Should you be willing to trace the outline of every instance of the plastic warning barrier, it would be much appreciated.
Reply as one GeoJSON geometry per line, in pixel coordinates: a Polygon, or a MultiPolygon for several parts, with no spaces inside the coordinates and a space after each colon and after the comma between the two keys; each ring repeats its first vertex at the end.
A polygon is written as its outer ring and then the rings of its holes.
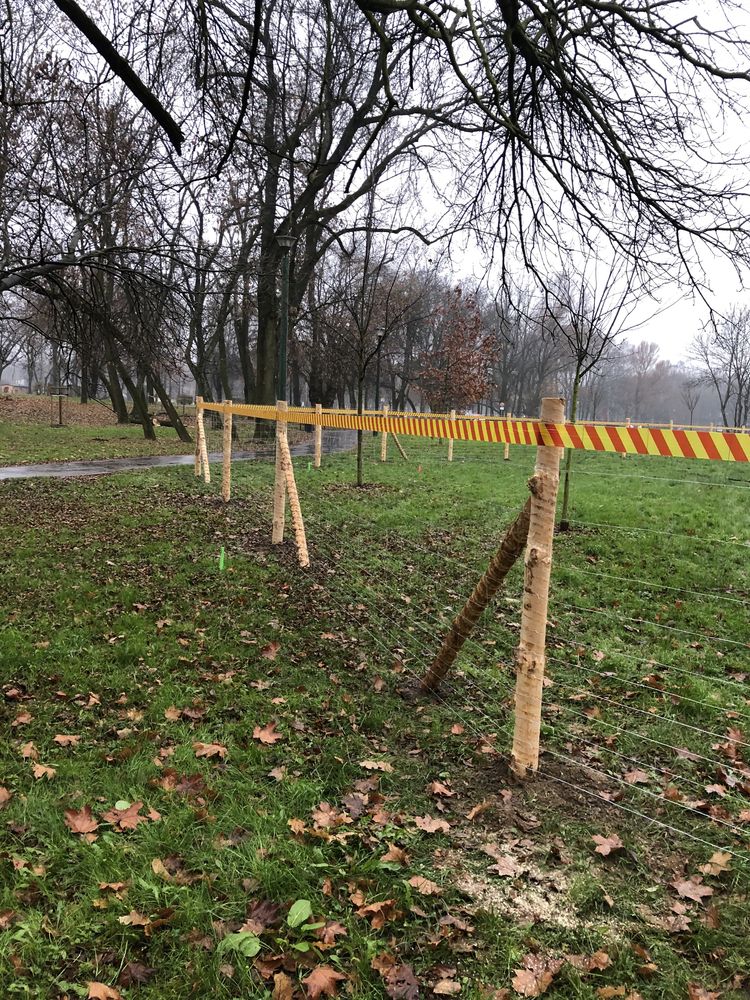
{"type": "MultiPolygon", "coordinates": [[[[286,412],[286,422],[352,430],[379,431],[417,437],[453,439],[474,442],[571,448],[581,450],[733,462],[750,462],[750,433],[594,423],[549,424],[537,420],[476,416],[439,416],[432,414],[396,413],[389,411],[386,417],[374,410],[358,415],[350,410],[327,409],[317,413],[314,408],[290,407],[286,412]]],[[[277,420],[278,412],[274,405],[231,404],[232,415],[277,420]]],[[[199,404],[202,411],[229,412],[229,405],[206,402],[199,404]]]]}

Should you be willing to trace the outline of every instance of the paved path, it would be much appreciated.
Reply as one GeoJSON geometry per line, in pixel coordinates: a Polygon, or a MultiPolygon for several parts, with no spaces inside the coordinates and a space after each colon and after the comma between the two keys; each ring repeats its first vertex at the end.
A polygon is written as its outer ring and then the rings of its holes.
{"type": "MultiPolygon", "coordinates": [[[[134,457],[130,458],[20,465],[0,467],[0,481],[40,477],[47,478],[62,478],[103,475],[135,470],[190,465],[194,463],[194,455],[181,455],[134,457]]],[[[356,437],[353,431],[350,435],[338,435],[335,441],[323,441],[323,453],[328,454],[350,450],[354,445],[356,437]]],[[[245,461],[261,459],[270,460],[273,456],[273,452],[248,450],[233,453],[233,461],[245,461]]],[[[314,450],[312,442],[291,446],[292,456],[302,457],[312,455],[314,450]]],[[[209,456],[209,461],[215,463],[222,462],[222,453],[213,451],[209,456]]]]}

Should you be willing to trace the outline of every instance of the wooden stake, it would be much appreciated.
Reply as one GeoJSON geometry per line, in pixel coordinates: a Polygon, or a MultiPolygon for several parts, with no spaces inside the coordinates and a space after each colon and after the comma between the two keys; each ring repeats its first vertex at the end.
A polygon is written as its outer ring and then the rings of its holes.
{"type": "Polygon", "coordinates": [[[450,630],[444,639],[440,650],[431,664],[421,683],[422,690],[431,692],[436,690],[456,658],[463,644],[479,618],[501,586],[505,578],[523,550],[528,535],[531,502],[529,498],[516,519],[507,532],[483,576],[477,584],[462,610],[454,620],[450,630]]]}
{"type": "Polygon", "coordinates": [[[300,506],[287,434],[284,433],[281,442],[282,466],[286,489],[288,494],[292,525],[294,531],[300,567],[307,568],[310,563],[306,539],[305,529],[300,506]]]}
{"type": "MultiPolygon", "coordinates": [[[[388,432],[384,430],[381,433],[380,462],[386,462],[387,458],[387,444],[388,432]]],[[[389,406],[384,406],[382,412],[383,418],[387,417],[389,410],[389,406]]]]}
{"type": "MultiPolygon", "coordinates": [[[[453,462],[453,438],[451,437],[448,441],[448,462],[453,462]]],[[[450,410],[450,417],[451,421],[455,421],[456,415],[455,409],[450,410]]]]}
{"type": "Polygon", "coordinates": [[[391,435],[396,446],[401,456],[405,460],[409,460],[395,432],[391,431],[391,435]]]}
{"type": "Polygon", "coordinates": [[[210,483],[211,481],[204,422],[203,411],[200,404],[204,403],[202,397],[198,397],[201,403],[197,406],[196,417],[198,444],[201,464],[205,483],[210,483]]]}
{"type": "Polygon", "coordinates": [[[283,464],[283,442],[286,442],[288,447],[286,413],[288,407],[286,401],[277,401],[276,442],[274,496],[272,536],[272,544],[280,544],[284,538],[286,498],[286,485],[283,464]]]}
{"type": "Polygon", "coordinates": [[[196,477],[200,477],[202,471],[201,464],[200,432],[199,417],[203,400],[203,396],[196,396],[195,404],[196,406],[196,420],[195,443],[194,472],[196,477]]]}
{"type": "MultiPolygon", "coordinates": [[[[517,666],[515,700],[515,720],[511,767],[516,775],[523,778],[538,769],[543,680],[544,676],[547,615],[557,494],[559,482],[559,467],[562,449],[548,446],[539,446],[534,475],[529,483],[531,494],[530,518],[525,557],[524,592],[519,646],[517,652],[517,666]]],[[[564,423],[564,400],[557,398],[546,398],[542,400],[541,419],[544,423],[564,423]]]]}
{"type": "Polygon", "coordinates": [[[230,501],[231,491],[231,470],[232,448],[232,400],[225,400],[223,412],[223,454],[222,477],[222,499],[226,502],[230,501]]]}
{"type": "MultiPolygon", "coordinates": [[[[630,427],[631,425],[631,418],[626,418],[626,427],[630,427]]],[[[623,451],[621,454],[621,458],[624,459],[627,457],[627,452],[623,451]]]]}
{"type": "MultiPolygon", "coordinates": [[[[322,425],[316,424],[314,427],[314,468],[320,468],[321,464],[322,440],[322,425]]],[[[315,407],[316,414],[321,415],[322,413],[322,404],[316,404],[315,407]]]]}
{"type": "MultiPolygon", "coordinates": [[[[509,460],[510,455],[509,451],[510,447],[509,441],[506,441],[504,447],[504,453],[503,457],[505,461],[509,460]]],[[[506,419],[509,422],[512,418],[512,414],[508,412],[506,419]]],[[[509,430],[506,426],[506,432],[509,433],[509,430]]]]}

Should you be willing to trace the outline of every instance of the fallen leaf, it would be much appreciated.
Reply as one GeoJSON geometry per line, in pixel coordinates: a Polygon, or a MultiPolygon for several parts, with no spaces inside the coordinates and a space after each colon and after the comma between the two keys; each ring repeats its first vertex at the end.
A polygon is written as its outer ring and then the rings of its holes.
{"type": "Polygon", "coordinates": [[[80,735],[58,734],[53,737],[53,742],[63,747],[76,747],[82,738],[80,735]]]}
{"type": "Polygon", "coordinates": [[[600,1000],[610,1000],[615,997],[624,997],[627,993],[627,988],[624,986],[604,986],[596,989],[596,995],[602,999],[600,1000]]]}
{"type": "Polygon", "coordinates": [[[302,982],[306,989],[309,1000],[315,1000],[322,995],[332,997],[336,995],[339,983],[345,981],[348,977],[329,966],[316,966],[302,982]]]}
{"type": "Polygon", "coordinates": [[[688,1000],[718,1000],[720,993],[716,991],[710,991],[696,983],[688,983],[688,1000]]]}
{"type": "Polygon", "coordinates": [[[450,979],[441,979],[433,986],[433,993],[440,995],[447,995],[451,996],[456,995],[461,992],[461,984],[457,981],[450,979]]]}
{"type": "Polygon", "coordinates": [[[442,819],[434,818],[428,815],[415,817],[414,821],[417,827],[425,832],[430,833],[442,832],[447,834],[450,829],[450,824],[446,821],[442,819]]]}
{"type": "Polygon", "coordinates": [[[450,730],[451,734],[456,735],[460,735],[464,733],[464,727],[460,724],[457,723],[452,725],[450,730]]]}
{"type": "Polygon", "coordinates": [[[357,915],[370,920],[373,929],[381,929],[388,921],[393,920],[402,915],[396,908],[396,899],[386,899],[386,900],[370,904],[360,906],[356,911],[357,915]]]}
{"type": "Polygon", "coordinates": [[[272,745],[284,738],[283,735],[275,731],[276,722],[267,723],[265,727],[255,726],[253,732],[253,738],[266,745],[272,745]]]}
{"type": "Polygon", "coordinates": [[[392,773],[394,769],[390,763],[383,761],[364,760],[359,762],[359,766],[369,770],[378,770],[383,772],[392,773]]]}
{"type": "Polygon", "coordinates": [[[6,806],[13,796],[13,793],[6,788],[0,785],[0,811],[6,806]]]}
{"type": "Polygon", "coordinates": [[[33,720],[33,716],[27,711],[19,713],[11,722],[11,727],[15,727],[29,723],[33,720]]]}
{"type": "Polygon", "coordinates": [[[87,995],[88,1000],[122,1000],[122,995],[119,990],[100,982],[89,981],[87,984],[89,991],[87,995]]]}
{"type": "Polygon", "coordinates": [[[466,815],[467,820],[472,821],[478,816],[482,814],[494,804],[494,800],[490,799],[485,799],[473,807],[466,815]]]}
{"type": "Polygon", "coordinates": [[[140,801],[125,805],[119,808],[116,806],[112,809],[104,813],[102,818],[108,823],[121,830],[135,830],[140,823],[148,822],[149,818],[159,817],[159,813],[154,813],[153,817],[146,815],[140,815],[140,811],[143,807],[143,802],[140,801]]]}
{"type": "Polygon", "coordinates": [[[277,641],[271,641],[261,649],[261,656],[268,660],[275,660],[278,653],[282,645],[277,641]]]}
{"type": "Polygon", "coordinates": [[[23,759],[31,759],[35,761],[39,759],[39,753],[33,741],[29,741],[21,746],[21,755],[23,759]]]}
{"type": "Polygon", "coordinates": [[[591,838],[597,845],[594,852],[606,857],[612,852],[625,848],[618,834],[614,834],[608,837],[596,834],[591,838]]]}
{"type": "Polygon", "coordinates": [[[708,897],[714,894],[713,888],[703,885],[701,876],[693,876],[689,879],[685,880],[680,880],[670,883],[680,897],[690,899],[698,902],[702,902],[703,898],[708,897]]]}
{"type": "Polygon", "coordinates": [[[122,968],[118,977],[118,984],[127,987],[141,985],[145,984],[155,974],[156,970],[138,961],[131,961],[122,968]]]}
{"type": "Polygon", "coordinates": [[[442,890],[440,886],[428,879],[420,876],[415,875],[408,880],[408,884],[414,888],[420,894],[428,896],[441,894],[442,890]]]}
{"type": "Polygon", "coordinates": [[[201,742],[192,743],[196,758],[204,757],[208,758],[217,757],[224,759],[227,754],[227,748],[220,744],[214,743],[209,744],[201,742]]]}
{"type": "Polygon", "coordinates": [[[634,769],[625,773],[624,776],[625,781],[630,784],[645,784],[650,782],[650,776],[645,771],[638,769],[634,769]]]}
{"type": "Polygon", "coordinates": [[[98,823],[94,818],[89,806],[85,806],[84,808],[78,811],[74,810],[65,810],[65,823],[73,833],[91,838],[93,834],[98,828],[98,823]]]}
{"type": "Polygon", "coordinates": [[[391,958],[391,966],[381,973],[384,978],[386,995],[393,1000],[419,1000],[419,983],[414,974],[412,967],[407,964],[394,964],[391,958]]]}
{"type": "Polygon", "coordinates": [[[387,852],[379,858],[381,863],[390,863],[402,865],[407,865],[409,862],[409,856],[406,851],[392,844],[389,844],[389,848],[387,852]]]}
{"type": "Polygon", "coordinates": [[[729,863],[732,856],[729,852],[716,851],[711,857],[707,863],[699,868],[702,873],[706,875],[716,876],[730,870],[731,866],[729,863]]]}
{"type": "Polygon", "coordinates": [[[33,764],[32,773],[34,778],[38,780],[44,778],[52,779],[56,774],[57,772],[55,768],[38,763],[33,764]]]}
{"type": "Polygon", "coordinates": [[[274,986],[272,994],[272,1000],[292,1000],[293,996],[293,981],[284,973],[274,973],[274,986]]]}
{"type": "Polygon", "coordinates": [[[456,793],[446,785],[439,781],[435,780],[428,785],[428,791],[435,796],[450,797],[454,797],[456,793]]]}
{"type": "Polygon", "coordinates": [[[150,918],[139,912],[132,909],[126,916],[122,916],[118,918],[118,922],[124,925],[131,926],[140,926],[145,927],[151,924],[150,918]]]}

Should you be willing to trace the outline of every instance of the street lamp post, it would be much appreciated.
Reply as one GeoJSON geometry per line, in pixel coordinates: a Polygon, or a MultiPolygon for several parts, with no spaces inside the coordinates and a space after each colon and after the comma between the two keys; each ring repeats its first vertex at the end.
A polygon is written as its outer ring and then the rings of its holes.
{"type": "Polygon", "coordinates": [[[281,314],[280,330],[278,348],[278,371],[277,400],[287,401],[287,349],[289,318],[289,296],[290,252],[296,242],[296,238],[288,234],[280,234],[276,237],[278,243],[282,250],[281,314]]]}

